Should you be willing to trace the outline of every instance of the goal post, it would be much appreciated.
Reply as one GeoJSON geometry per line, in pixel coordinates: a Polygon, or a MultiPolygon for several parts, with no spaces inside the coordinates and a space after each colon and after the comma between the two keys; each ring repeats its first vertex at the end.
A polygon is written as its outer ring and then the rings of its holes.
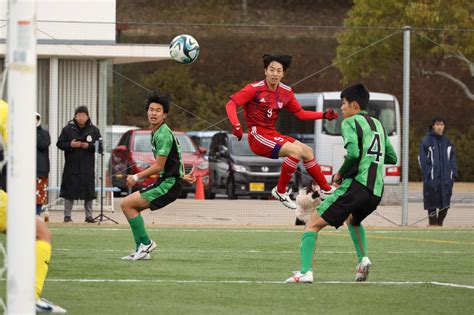
{"type": "Polygon", "coordinates": [[[35,236],[36,232],[35,217],[35,188],[36,166],[36,129],[35,116],[37,100],[37,65],[36,42],[36,2],[32,0],[9,0],[7,50],[7,73],[9,114],[8,123],[9,136],[7,149],[8,165],[7,175],[8,203],[7,240],[7,313],[12,314],[35,314],[35,236]]]}

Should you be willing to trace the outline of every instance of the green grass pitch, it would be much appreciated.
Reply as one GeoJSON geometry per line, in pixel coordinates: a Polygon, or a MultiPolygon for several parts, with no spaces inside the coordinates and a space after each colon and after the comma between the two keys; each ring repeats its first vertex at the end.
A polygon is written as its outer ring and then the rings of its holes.
{"type": "MultiPolygon", "coordinates": [[[[132,250],[133,239],[130,230],[124,227],[98,226],[53,227],[53,254],[43,296],[68,310],[69,314],[313,314],[422,314],[474,314],[474,229],[367,229],[370,258],[374,264],[367,283],[353,283],[356,261],[354,249],[347,230],[326,229],[320,234],[317,244],[314,269],[315,283],[290,285],[281,283],[295,270],[299,269],[299,241],[302,229],[262,228],[220,228],[188,227],[176,228],[166,227],[149,229],[151,238],[159,244],[149,261],[121,261],[120,258],[132,250]]],[[[1,295],[5,301],[5,280],[2,280],[1,295]]],[[[5,244],[4,235],[0,240],[5,244]]]]}

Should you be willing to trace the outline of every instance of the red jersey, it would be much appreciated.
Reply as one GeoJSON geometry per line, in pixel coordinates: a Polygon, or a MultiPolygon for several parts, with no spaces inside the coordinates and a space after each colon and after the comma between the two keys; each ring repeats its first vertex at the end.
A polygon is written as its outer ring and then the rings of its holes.
{"type": "Polygon", "coordinates": [[[230,97],[233,102],[238,106],[244,106],[244,114],[249,131],[254,126],[263,127],[269,129],[275,130],[275,126],[279,113],[282,108],[286,108],[290,112],[295,113],[302,110],[302,107],[296,99],[292,90],[289,86],[279,83],[277,89],[273,91],[267,85],[265,80],[261,80],[247,85],[242,89],[230,97]]]}

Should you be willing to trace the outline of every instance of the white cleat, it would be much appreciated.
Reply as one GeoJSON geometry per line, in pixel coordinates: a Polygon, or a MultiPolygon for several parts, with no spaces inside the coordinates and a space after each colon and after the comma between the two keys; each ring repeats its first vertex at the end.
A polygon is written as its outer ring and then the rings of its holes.
{"type": "MultiPolygon", "coordinates": [[[[125,261],[135,260],[133,259],[134,257],[136,252],[133,252],[128,255],[121,258],[121,260],[127,260],[125,261]]],[[[140,260],[150,260],[151,258],[151,256],[148,252],[147,255],[146,255],[140,260]]]]}
{"type": "Polygon", "coordinates": [[[63,314],[68,312],[66,310],[43,298],[39,298],[41,299],[37,300],[35,305],[36,307],[36,312],[39,313],[61,313],[63,314]]]}
{"type": "Polygon", "coordinates": [[[320,197],[319,195],[319,197],[323,200],[332,195],[336,189],[335,187],[331,186],[330,185],[331,189],[330,190],[326,190],[320,189],[319,192],[320,197]]]}
{"type": "Polygon", "coordinates": [[[149,245],[140,244],[132,260],[141,260],[143,259],[149,254],[157,247],[156,243],[152,240],[149,241],[151,241],[149,245]]]}
{"type": "Polygon", "coordinates": [[[274,187],[271,192],[273,197],[277,200],[279,201],[286,207],[294,210],[297,209],[297,206],[295,202],[291,200],[290,196],[291,190],[288,191],[282,194],[277,191],[277,187],[274,187]]]}
{"type": "Polygon", "coordinates": [[[357,269],[355,279],[356,282],[360,282],[367,281],[369,273],[369,270],[372,265],[372,264],[368,257],[363,257],[361,261],[356,267],[357,269]]]}
{"type": "Polygon", "coordinates": [[[292,276],[285,281],[287,283],[313,283],[313,272],[311,271],[307,271],[307,272],[303,274],[299,271],[295,271],[297,272],[293,272],[293,276],[292,276]]]}

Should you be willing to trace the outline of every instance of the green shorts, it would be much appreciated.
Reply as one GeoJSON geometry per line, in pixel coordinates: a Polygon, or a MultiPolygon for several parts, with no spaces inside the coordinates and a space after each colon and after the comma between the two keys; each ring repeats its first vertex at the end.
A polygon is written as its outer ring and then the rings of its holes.
{"type": "Polygon", "coordinates": [[[154,183],[140,190],[141,197],[149,201],[151,210],[154,210],[162,208],[176,200],[180,196],[182,192],[181,179],[174,177],[169,177],[165,178],[160,178],[154,183]]]}

